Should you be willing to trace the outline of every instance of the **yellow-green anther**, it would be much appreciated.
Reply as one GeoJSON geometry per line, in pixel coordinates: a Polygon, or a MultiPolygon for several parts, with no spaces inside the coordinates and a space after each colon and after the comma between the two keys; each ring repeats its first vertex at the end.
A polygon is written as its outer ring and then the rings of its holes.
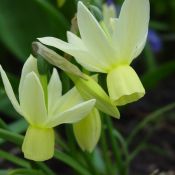
{"type": "Polygon", "coordinates": [[[48,83],[47,83],[41,78],[37,68],[37,60],[31,55],[26,61],[23,67],[19,87],[19,103],[16,98],[11,85],[5,72],[0,65],[0,72],[5,89],[6,93],[15,109],[20,115],[24,117],[29,124],[29,127],[26,133],[22,147],[22,150],[24,153],[25,158],[30,159],[36,161],[42,161],[50,159],[53,155],[54,151],[54,134],[53,129],[54,127],[64,123],[75,123],[81,120],[88,115],[93,108],[96,100],[92,99],[87,101],[83,101],[81,96],[77,92],[75,88],[72,89],[62,96],[62,85],[60,80],[59,75],[56,69],[54,69],[50,79],[48,83]],[[42,85],[47,86],[44,93],[42,85]],[[45,93],[47,93],[47,100],[45,97],[45,93]]]}
{"type": "Polygon", "coordinates": [[[122,65],[124,66],[120,66],[114,69],[110,72],[108,73],[107,78],[107,82],[109,94],[112,100],[114,100],[115,105],[119,106],[124,105],[130,102],[136,101],[142,97],[144,96],[145,92],[144,88],[139,78],[133,68],[127,65],[122,65]],[[118,100],[115,100],[116,99],[118,100]]]}
{"type": "Polygon", "coordinates": [[[88,100],[93,98],[96,99],[96,107],[101,111],[107,114],[116,118],[120,118],[120,114],[114,103],[114,101],[109,98],[109,97],[99,84],[91,77],[87,75],[84,74],[85,79],[79,78],[75,76],[68,74],[70,78],[71,78],[75,85],[77,89],[81,95],[84,99],[88,100]]]}
{"type": "Polygon", "coordinates": [[[136,100],[143,96],[143,92],[142,95],[135,95],[138,97],[133,97],[133,94],[137,94],[141,86],[139,81],[135,73],[131,74],[135,76],[132,79],[136,82],[133,84],[130,83],[129,78],[128,80],[120,74],[120,78],[123,78],[126,84],[129,84],[131,89],[115,89],[111,90],[111,87],[115,88],[118,82],[116,77],[113,79],[111,78],[111,72],[120,72],[116,69],[123,65],[130,65],[133,60],[140,54],[144,47],[147,37],[148,32],[149,16],[150,9],[149,4],[149,0],[125,0],[122,6],[120,13],[118,17],[114,17],[114,8],[110,7],[111,9],[104,9],[104,20],[99,23],[93,15],[84,4],[80,0],[78,3],[77,21],[80,33],[80,38],[71,32],[67,32],[68,43],[56,38],[50,37],[39,38],[40,42],[47,45],[57,48],[75,57],[75,60],[89,71],[105,73],[108,74],[108,80],[107,87],[111,97],[115,102],[115,104],[126,104],[136,100]],[[130,98],[128,94],[128,91],[133,92],[130,98]],[[122,95],[125,100],[121,103],[121,98],[123,100],[122,95]],[[126,99],[126,95],[128,98],[126,99]]]}
{"type": "Polygon", "coordinates": [[[74,134],[78,143],[80,147],[83,151],[87,151],[91,153],[94,149],[100,137],[101,131],[101,121],[99,112],[95,107],[90,114],[89,112],[89,115],[83,119],[81,121],[74,124],[73,123],[73,128],[74,134]]]}

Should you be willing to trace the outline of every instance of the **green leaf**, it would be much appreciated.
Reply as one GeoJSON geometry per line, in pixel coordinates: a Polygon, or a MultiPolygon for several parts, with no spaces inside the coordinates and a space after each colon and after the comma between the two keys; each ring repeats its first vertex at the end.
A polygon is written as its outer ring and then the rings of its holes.
{"type": "Polygon", "coordinates": [[[49,2],[41,0],[31,0],[27,1],[16,0],[12,2],[11,0],[0,0],[0,13],[1,11],[0,20],[0,38],[13,53],[23,62],[29,55],[31,50],[31,43],[39,37],[50,36],[58,37],[64,40],[66,31],[68,28],[68,23],[64,16],[52,6],[49,2]]]}
{"type": "MultiPolygon", "coordinates": [[[[20,133],[24,132],[27,128],[28,124],[27,123],[23,118],[16,121],[8,125],[0,118],[0,127],[3,129],[7,130],[11,130],[11,131],[16,133],[20,133]]],[[[4,139],[0,139],[0,144],[4,143],[6,140],[4,139]]]]}
{"type": "Polygon", "coordinates": [[[24,132],[27,128],[28,125],[26,121],[22,118],[18,120],[17,120],[9,125],[9,129],[14,132],[16,133],[20,133],[24,132]]]}
{"type": "Polygon", "coordinates": [[[23,136],[20,135],[12,132],[10,131],[5,130],[0,128],[0,138],[7,140],[18,145],[22,145],[23,140],[23,136]]]}
{"type": "Polygon", "coordinates": [[[91,173],[89,173],[89,171],[83,167],[80,163],[75,160],[70,156],[60,151],[56,150],[54,156],[55,158],[63,162],[68,165],[74,169],[82,175],[91,175],[91,173]]]}
{"type": "Polygon", "coordinates": [[[9,170],[8,175],[44,175],[42,171],[38,170],[28,169],[16,169],[14,170],[9,170]]]}
{"type": "Polygon", "coordinates": [[[30,164],[26,161],[13,155],[10,153],[0,150],[0,156],[1,158],[9,161],[15,164],[25,168],[30,168],[30,164]]]}

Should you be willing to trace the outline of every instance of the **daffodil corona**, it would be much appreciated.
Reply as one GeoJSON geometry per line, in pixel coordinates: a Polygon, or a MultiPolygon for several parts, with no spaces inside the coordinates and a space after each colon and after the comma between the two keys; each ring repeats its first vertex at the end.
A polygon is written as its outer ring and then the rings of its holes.
{"type": "Polygon", "coordinates": [[[39,38],[40,42],[47,45],[55,47],[75,57],[78,63],[79,63],[83,66],[90,71],[98,72],[107,73],[107,84],[109,95],[116,105],[123,105],[137,100],[142,97],[146,93],[136,73],[130,65],[133,59],[139,55],[143,49],[146,41],[148,31],[149,15],[149,0],[125,0],[121,9],[119,17],[111,19],[111,30],[104,30],[104,26],[99,23],[82,2],[78,2],[78,6],[77,19],[81,38],[78,37],[71,32],[67,32],[68,43],[58,39],[50,37],[39,38]]]}
{"type": "Polygon", "coordinates": [[[19,87],[19,103],[16,98],[10,83],[5,72],[0,65],[0,71],[3,82],[7,95],[16,111],[25,118],[29,125],[23,142],[22,149],[26,158],[36,161],[43,161],[49,159],[53,156],[54,150],[54,133],[53,129],[54,127],[64,123],[75,123],[86,117],[95,105],[95,101],[94,99],[84,102],[75,87],[62,96],[62,85],[58,74],[56,69],[54,69],[47,87],[43,87],[41,81],[41,77],[38,72],[37,65],[37,60],[31,55],[24,64],[21,76],[19,87]],[[47,93],[47,97],[46,99],[44,93],[47,93]],[[46,92],[42,89],[47,89],[46,92]]]}

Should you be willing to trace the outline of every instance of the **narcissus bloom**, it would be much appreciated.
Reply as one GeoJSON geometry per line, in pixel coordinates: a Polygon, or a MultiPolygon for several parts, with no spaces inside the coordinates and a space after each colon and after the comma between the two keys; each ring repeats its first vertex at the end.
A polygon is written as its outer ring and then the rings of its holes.
{"type": "Polygon", "coordinates": [[[19,87],[19,103],[16,98],[10,83],[5,72],[0,65],[0,71],[3,82],[7,95],[16,111],[25,118],[25,119],[29,124],[24,140],[22,147],[22,151],[24,152],[24,156],[29,159],[37,161],[43,161],[48,159],[52,157],[54,152],[54,133],[53,129],[54,127],[64,123],[74,123],[79,121],[88,115],[89,112],[91,111],[95,104],[95,99],[83,102],[81,97],[75,88],[72,89],[62,96],[62,85],[58,74],[55,68],[54,69],[47,87],[43,87],[41,81],[41,77],[38,72],[37,65],[37,60],[32,56],[30,56],[25,63],[22,72],[19,87]],[[46,93],[43,89],[47,89],[46,93]]]}
{"type": "Polygon", "coordinates": [[[130,63],[140,54],[144,47],[146,40],[148,31],[149,15],[149,0],[125,0],[121,9],[120,13],[119,18],[112,19],[112,32],[107,32],[100,24],[81,1],[78,5],[77,19],[81,38],[78,37],[71,32],[67,32],[68,43],[58,39],[51,37],[38,38],[41,42],[47,45],[55,47],[75,57],[78,63],[79,63],[83,66],[90,71],[98,72],[107,73],[107,85],[110,97],[113,99],[116,105],[123,105],[130,102],[135,101],[142,97],[146,93],[135,71],[130,67],[130,63]]]}
{"type": "Polygon", "coordinates": [[[36,54],[43,57],[45,59],[50,63],[66,72],[69,77],[74,83],[78,91],[81,95],[84,100],[96,99],[96,108],[105,113],[116,118],[120,118],[120,114],[114,103],[114,101],[110,99],[108,95],[98,83],[98,76],[92,76],[92,77],[82,73],[77,66],[76,66],[63,57],[52,50],[44,46],[41,43],[35,42],[31,45],[33,45],[33,49],[36,54]]]}

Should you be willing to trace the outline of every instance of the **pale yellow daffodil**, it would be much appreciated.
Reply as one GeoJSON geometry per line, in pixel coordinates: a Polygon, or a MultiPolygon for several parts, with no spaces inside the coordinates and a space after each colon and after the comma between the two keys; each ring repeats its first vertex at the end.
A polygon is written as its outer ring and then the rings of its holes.
{"type": "Polygon", "coordinates": [[[46,88],[47,90],[47,102],[46,100],[43,88],[40,79],[41,77],[38,72],[37,65],[37,60],[31,55],[27,60],[24,65],[22,71],[19,87],[19,103],[16,98],[11,85],[4,71],[0,65],[0,71],[3,82],[7,95],[16,111],[25,118],[29,125],[23,142],[22,149],[26,158],[36,161],[43,161],[49,159],[53,156],[54,150],[54,133],[53,128],[61,124],[66,123],[75,123],[81,120],[88,115],[88,114],[93,108],[95,104],[95,100],[83,101],[80,95],[75,88],[72,89],[62,96],[62,85],[58,74],[56,69],[54,69],[49,82],[46,88]]]}
{"type": "Polygon", "coordinates": [[[120,114],[114,103],[114,101],[110,99],[108,95],[98,83],[98,76],[89,76],[80,71],[80,69],[76,66],[63,57],[52,50],[44,46],[41,43],[35,42],[32,44],[33,50],[37,55],[38,55],[42,57],[50,63],[66,72],[69,77],[74,83],[78,91],[81,95],[84,100],[96,99],[96,107],[101,111],[107,114],[116,118],[120,118],[120,114]]]}
{"type": "Polygon", "coordinates": [[[148,31],[149,15],[149,0],[125,0],[121,9],[119,17],[112,19],[112,31],[108,33],[100,24],[90,12],[87,8],[82,2],[78,2],[77,20],[81,38],[78,37],[71,32],[67,32],[68,43],[56,38],[50,37],[39,38],[40,42],[41,42],[47,45],[55,47],[75,57],[76,61],[90,71],[98,72],[107,73],[107,84],[109,95],[116,105],[123,105],[137,100],[142,97],[146,93],[136,73],[130,65],[134,58],[135,58],[140,54],[144,47],[146,40],[148,31]]]}

